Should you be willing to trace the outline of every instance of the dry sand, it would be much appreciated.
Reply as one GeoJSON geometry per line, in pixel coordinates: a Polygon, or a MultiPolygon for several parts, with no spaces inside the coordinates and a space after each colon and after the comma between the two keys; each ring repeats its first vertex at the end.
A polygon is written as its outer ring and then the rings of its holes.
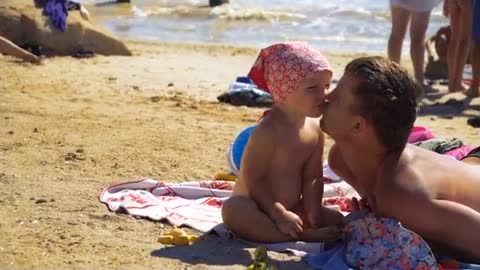
{"type": "MultiPolygon", "coordinates": [[[[149,177],[176,182],[199,179],[211,179],[216,172],[227,170],[224,152],[237,133],[258,119],[263,110],[216,103],[216,96],[226,90],[229,84],[237,75],[245,75],[258,54],[257,49],[209,45],[163,44],[129,41],[128,45],[135,52],[133,57],[98,57],[80,60],[68,57],[47,59],[43,65],[37,66],[19,62],[9,57],[0,57],[0,269],[241,269],[250,262],[250,250],[238,242],[221,240],[211,237],[192,247],[164,247],[155,241],[160,233],[171,227],[160,223],[111,213],[98,200],[99,192],[110,183],[140,177],[149,177]]],[[[480,145],[479,129],[474,129],[466,125],[466,115],[479,113],[479,99],[472,101],[473,108],[455,117],[440,117],[434,114],[420,117],[417,123],[429,126],[442,137],[460,137],[467,143],[480,145]]],[[[298,257],[272,253],[282,269],[309,269],[298,257]]],[[[328,55],[338,77],[344,65],[357,55],[333,53],[328,55]]],[[[451,98],[462,99],[460,94],[440,98],[441,103],[451,98]]],[[[333,143],[328,139],[327,148],[333,143]]]]}

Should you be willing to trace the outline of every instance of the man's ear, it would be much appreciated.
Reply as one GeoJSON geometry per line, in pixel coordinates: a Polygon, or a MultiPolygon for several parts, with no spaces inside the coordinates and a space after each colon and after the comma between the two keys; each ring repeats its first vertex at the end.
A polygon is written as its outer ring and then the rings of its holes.
{"type": "Polygon", "coordinates": [[[355,116],[354,119],[352,127],[352,133],[355,135],[359,135],[364,134],[367,128],[367,122],[365,118],[360,116],[355,116]]]}

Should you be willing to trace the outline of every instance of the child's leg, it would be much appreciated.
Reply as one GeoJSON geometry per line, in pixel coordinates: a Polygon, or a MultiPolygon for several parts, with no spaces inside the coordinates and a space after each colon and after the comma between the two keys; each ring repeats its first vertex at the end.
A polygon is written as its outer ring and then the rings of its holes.
{"type": "Polygon", "coordinates": [[[407,27],[410,19],[410,12],[402,7],[396,6],[392,6],[391,9],[392,22],[392,26],[390,36],[388,42],[388,53],[389,59],[398,63],[400,62],[403,42],[406,32],[407,27]]]}
{"type": "Polygon", "coordinates": [[[233,196],[224,203],[222,210],[222,215],[224,223],[237,235],[247,240],[255,242],[270,243],[300,240],[310,242],[322,242],[332,240],[332,234],[336,238],[335,232],[330,228],[324,228],[316,229],[304,228],[304,232],[299,235],[299,239],[295,239],[279,231],[275,223],[264,213],[260,210],[255,202],[248,197],[238,196],[233,196]]]}
{"type": "Polygon", "coordinates": [[[426,32],[429,22],[431,12],[430,11],[426,12],[414,12],[412,15],[410,30],[411,45],[410,50],[410,55],[412,60],[414,71],[415,77],[423,86],[424,82],[424,68],[425,46],[425,38],[426,32]]]}
{"type": "Polygon", "coordinates": [[[234,196],[226,200],[222,208],[222,217],[224,222],[234,233],[243,238],[250,241],[261,242],[282,242],[291,240],[291,236],[281,233],[275,224],[267,215],[260,211],[256,203],[248,197],[234,196]]]}

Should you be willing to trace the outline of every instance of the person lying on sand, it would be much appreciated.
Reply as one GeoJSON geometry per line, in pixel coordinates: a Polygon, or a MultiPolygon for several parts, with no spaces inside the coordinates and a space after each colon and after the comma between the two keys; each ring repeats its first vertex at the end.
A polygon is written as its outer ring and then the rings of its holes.
{"type": "Polygon", "coordinates": [[[209,0],[209,7],[214,7],[219,6],[225,4],[227,4],[231,1],[227,0],[209,0]]]}
{"type": "Polygon", "coordinates": [[[436,55],[440,61],[446,63],[447,61],[447,52],[451,34],[450,26],[442,26],[444,27],[440,27],[438,31],[431,37],[426,41],[426,48],[428,52],[429,57],[433,57],[433,55],[436,55]]]}
{"type": "Polygon", "coordinates": [[[416,118],[416,110],[415,91],[422,87],[407,71],[394,62],[382,57],[366,57],[353,60],[346,66],[345,71],[336,88],[326,95],[327,105],[321,121],[321,127],[335,142],[330,151],[328,160],[332,170],[355,188],[372,211],[380,216],[398,219],[407,228],[413,230],[442,251],[460,258],[480,262],[480,172],[480,148],[475,149],[461,161],[456,160],[406,143],[416,118]]]}
{"type": "Polygon", "coordinates": [[[10,55],[21,59],[25,61],[37,64],[41,63],[41,59],[35,55],[23,49],[15,44],[9,40],[5,38],[0,35],[0,54],[10,55]]]}
{"type": "Polygon", "coordinates": [[[262,50],[249,75],[258,86],[272,93],[274,100],[273,107],[261,120],[253,132],[246,147],[241,166],[238,179],[233,192],[233,196],[226,201],[222,210],[223,222],[238,236],[255,242],[277,242],[294,240],[315,241],[329,241],[337,239],[340,229],[334,226],[341,224],[343,220],[343,214],[322,207],[323,182],[322,173],[322,159],[324,144],[324,136],[319,126],[319,118],[325,106],[325,91],[329,88],[333,74],[326,58],[306,43],[296,42],[274,44],[262,50]]]}

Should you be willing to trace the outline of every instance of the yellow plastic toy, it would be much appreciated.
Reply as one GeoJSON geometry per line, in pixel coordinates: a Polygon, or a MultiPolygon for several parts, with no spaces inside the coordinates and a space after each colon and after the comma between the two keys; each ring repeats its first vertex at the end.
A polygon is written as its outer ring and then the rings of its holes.
{"type": "Polygon", "coordinates": [[[237,176],[231,173],[228,173],[220,172],[215,175],[215,179],[218,180],[235,181],[237,181],[237,176]]]}
{"type": "Polygon", "coordinates": [[[263,247],[258,247],[255,249],[254,256],[254,262],[245,269],[249,270],[278,270],[278,268],[269,260],[267,250],[263,247]]]}
{"type": "Polygon", "coordinates": [[[168,232],[163,234],[158,238],[158,242],[163,243],[161,244],[182,245],[190,245],[196,243],[199,239],[199,237],[195,235],[190,235],[188,234],[183,230],[179,228],[174,228],[168,232]]]}

